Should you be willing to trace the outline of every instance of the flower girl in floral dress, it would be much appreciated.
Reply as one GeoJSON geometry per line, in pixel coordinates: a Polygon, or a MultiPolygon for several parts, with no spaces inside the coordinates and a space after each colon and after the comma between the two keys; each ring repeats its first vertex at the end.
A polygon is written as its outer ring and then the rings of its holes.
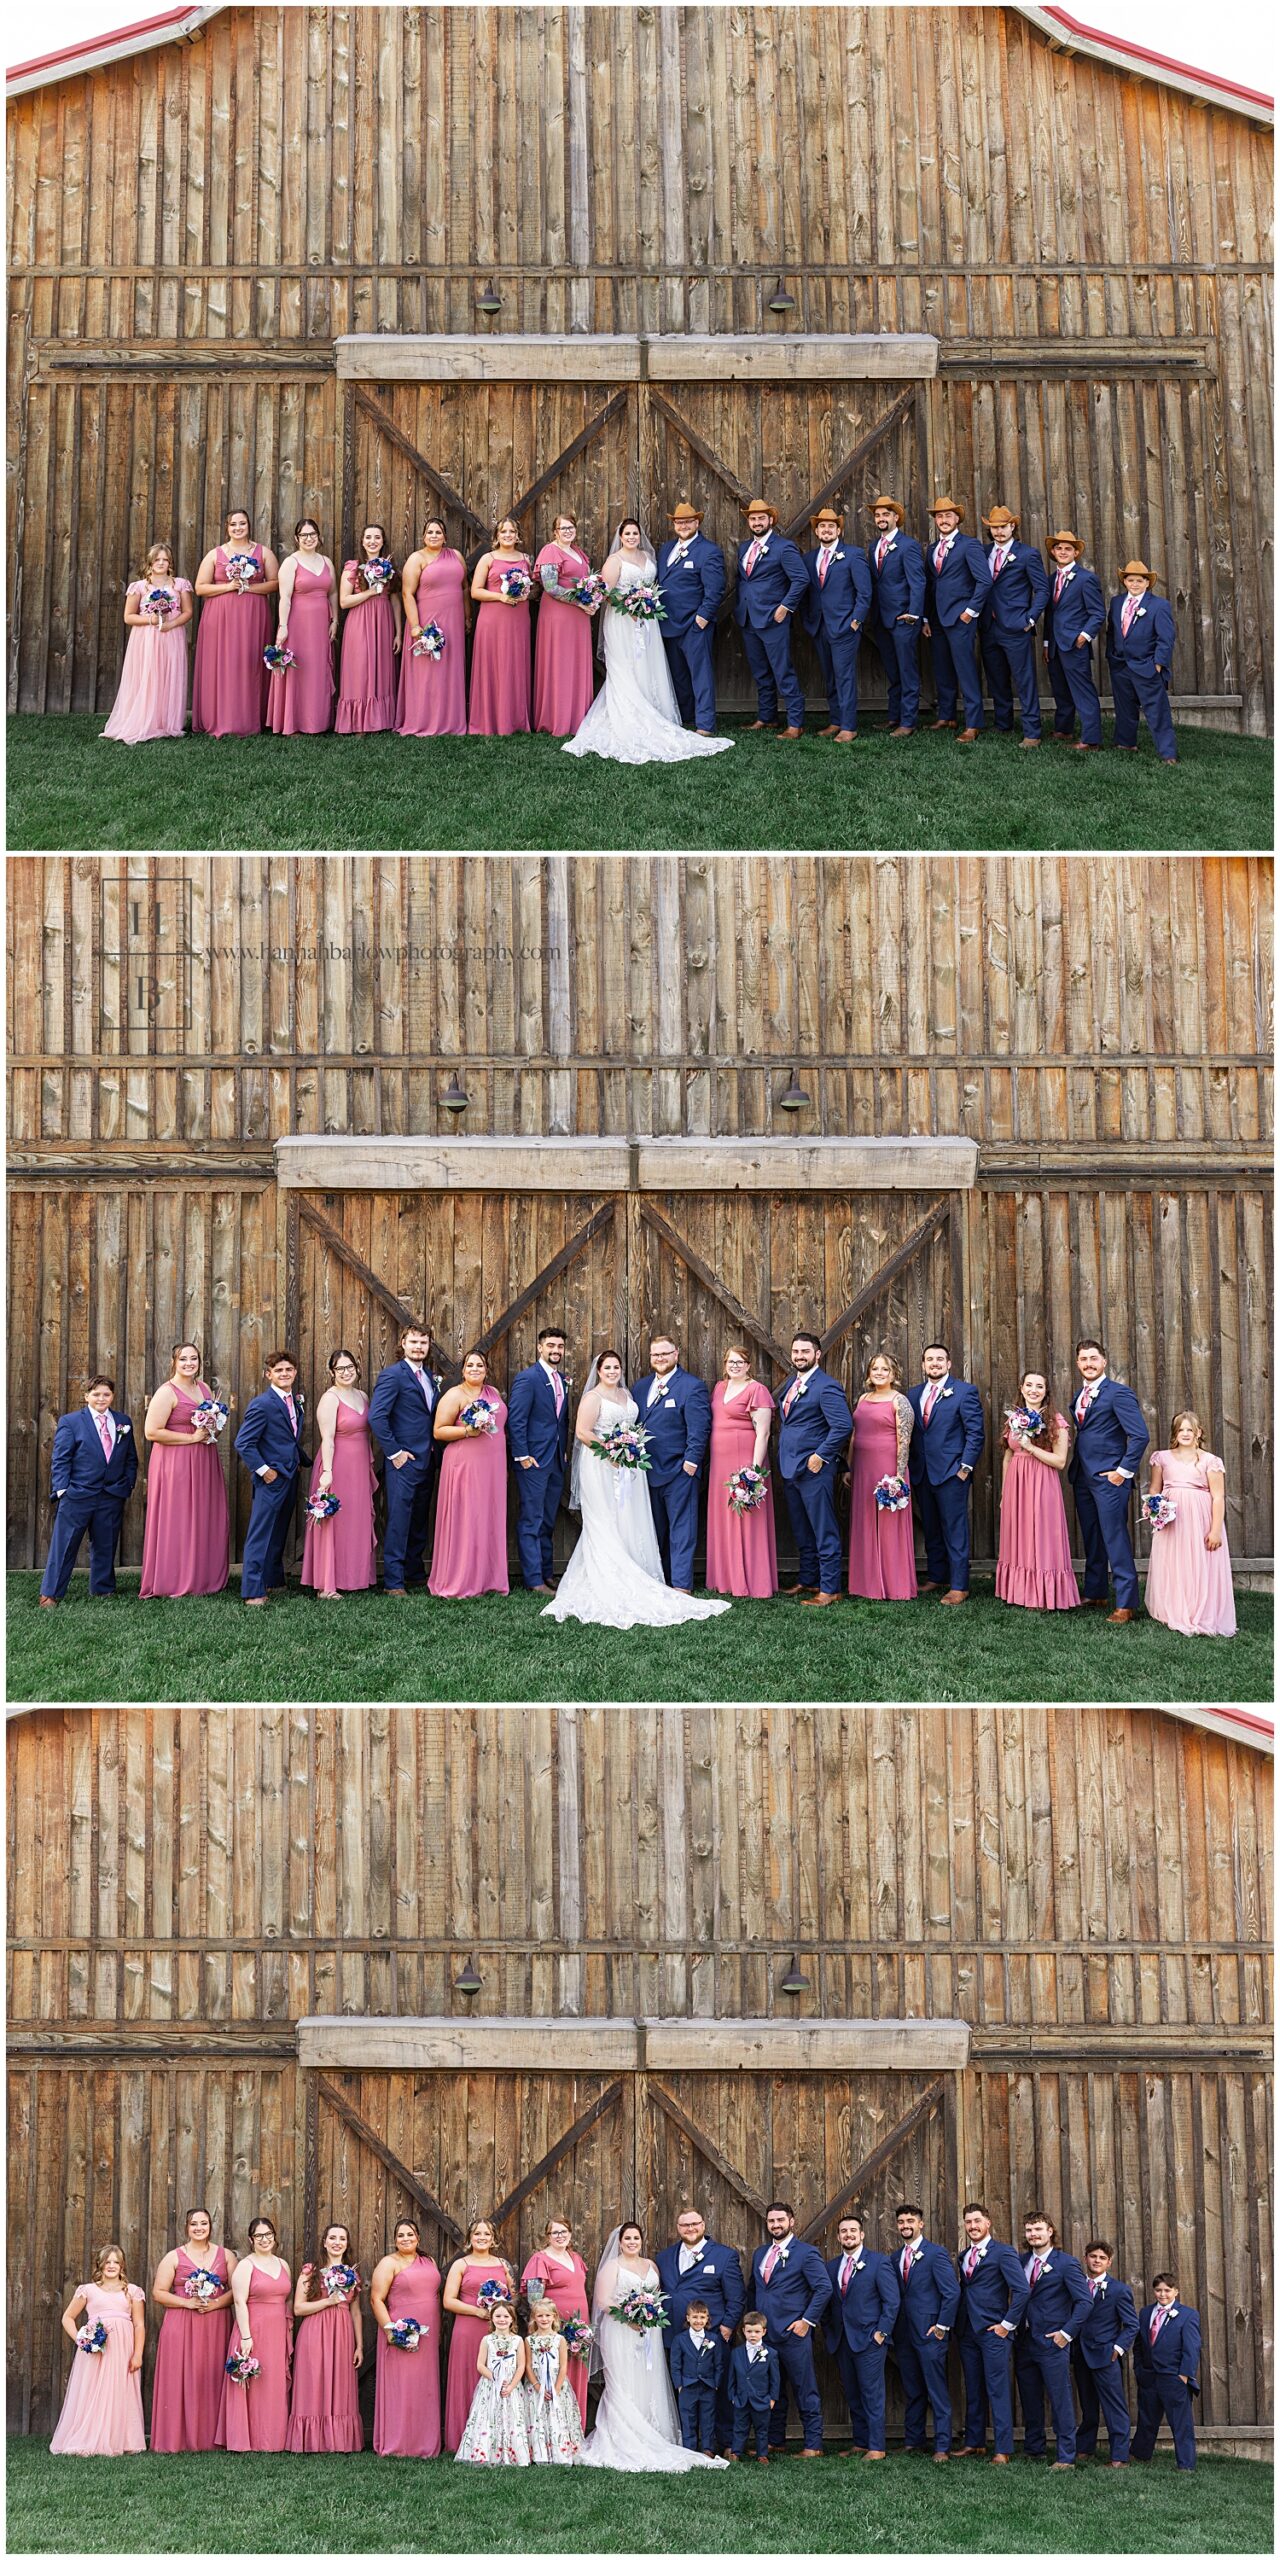
{"type": "Polygon", "coordinates": [[[481,2341],[476,2384],[467,2421],[455,2460],[491,2467],[529,2467],[531,2457],[527,2393],[521,2388],[526,2369],[526,2348],[516,2329],[514,2305],[501,2299],[493,2304],[489,2334],[481,2341]]]}
{"type": "Polygon", "coordinates": [[[584,2438],[577,2397],[568,2380],[569,2348],[560,2331],[559,2315],[553,2303],[542,2298],[533,2306],[526,2348],[527,2383],[532,2461],[536,2464],[572,2465],[578,2461],[584,2438]]]}

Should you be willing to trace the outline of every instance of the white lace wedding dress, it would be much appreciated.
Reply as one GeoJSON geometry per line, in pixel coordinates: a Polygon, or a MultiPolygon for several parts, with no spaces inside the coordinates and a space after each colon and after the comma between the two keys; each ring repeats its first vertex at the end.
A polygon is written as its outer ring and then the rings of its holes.
{"type": "Polygon", "coordinates": [[[681,2442],[677,2406],[669,2377],[661,2331],[641,2336],[610,2315],[608,2305],[634,2290],[659,2291],[657,2269],[647,2260],[625,2262],[606,2251],[597,2280],[593,2304],[593,2328],[606,2380],[593,2429],[580,2456],[580,2464],[624,2471],[676,2471],[725,2466],[724,2461],[685,2448],[681,2442]]]}
{"type": "MultiPolygon", "coordinates": [[[[683,729],[658,622],[634,623],[607,602],[601,606],[606,680],[574,737],[565,743],[564,751],[578,757],[589,753],[628,764],[681,761],[722,752],[733,745],[733,739],[706,736],[683,729]]],[[[636,559],[623,555],[618,584],[624,588],[654,577],[655,564],[643,555],[636,559]]]]}
{"type": "MultiPolygon", "coordinates": [[[[580,1469],[582,1532],[555,1595],[542,1614],[559,1621],[570,1619],[624,1629],[638,1625],[671,1626],[720,1614],[731,1605],[727,1600],[695,1597],[669,1587],[664,1580],[644,1470],[618,1468],[583,1447],[580,1469]]],[[[638,1420],[638,1407],[628,1394],[618,1399],[602,1396],[598,1418],[600,1426],[638,1420]]]]}

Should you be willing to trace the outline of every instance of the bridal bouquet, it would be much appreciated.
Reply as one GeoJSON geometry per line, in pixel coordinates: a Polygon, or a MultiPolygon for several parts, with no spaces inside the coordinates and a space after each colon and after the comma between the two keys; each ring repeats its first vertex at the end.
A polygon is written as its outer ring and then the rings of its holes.
{"type": "Polygon", "coordinates": [[[189,2299],[211,2301],[227,2289],[211,2269],[197,2269],[185,2280],[183,2291],[189,2299]]]}
{"type": "Polygon", "coordinates": [[[404,2317],[390,2323],[386,2332],[390,2343],[400,2349],[410,2352],[418,2349],[425,2324],[421,2324],[411,2317],[404,2317]]]}
{"type": "Polygon", "coordinates": [[[1023,1436],[1034,1439],[1042,1436],[1046,1429],[1046,1416],[1042,1410],[1015,1407],[1006,1411],[1005,1420],[1011,1436],[1023,1436]]]}
{"type": "Polygon", "coordinates": [[[888,1512],[900,1512],[909,1508],[910,1496],[908,1486],[900,1476],[886,1474],[874,1486],[874,1496],[877,1509],[888,1512]]]}
{"type": "Polygon", "coordinates": [[[1172,1524],[1177,1516],[1177,1505],[1167,1493],[1149,1493],[1143,1500],[1141,1506],[1141,1517],[1155,1531],[1161,1530],[1172,1524]]]}
{"type": "Polygon", "coordinates": [[[226,563],[227,575],[242,592],[263,576],[262,566],[250,552],[234,552],[227,555],[226,563]]]}
{"type": "Polygon", "coordinates": [[[284,644],[271,643],[263,651],[264,664],[273,672],[285,672],[296,664],[295,654],[284,644]]]}
{"type": "Polygon", "coordinates": [[[770,1474],[768,1466],[745,1465],[740,1467],[726,1480],[730,1510],[739,1515],[751,1512],[762,1505],[766,1497],[770,1474]]]}
{"type": "Polygon", "coordinates": [[[442,655],[446,644],[446,636],[439,623],[433,620],[422,625],[411,645],[411,654],[415,657],[427,656],[437,662],[442,655]]]}
{"type": "Polygon", "coordinates": [[[650,1434],[639,1424],[618,1422],[597,1430],[592,1437],[591,1446],[597,1455],[611,1465],[624,1470],[650,1470],[652,1462],[647,1454],[650,1434]]]}
{"type": "Polygon", "coordinates": [[[667,618],[660,586],[654,581],[645,581],[622,588],[619,584],[609,591],[609,601],[612,607],[637,623],[657,622],[667,618]]]}
{"type": "Polygon", "coordinates": [[[87,2327],[78,2334],[77,2343],[79,2350],[89,2355],[100,2355],[105,2349],[108,2338],[107,2326],[102,2320],[98,2320],[91,2330],[87,2327]]]}
{"type": "Polygon", "coordinates": [[[259,2360],[250,2352],[242,2348],[231,2351],[225,2360],[225,2371],[231,2381],[246,2386],[261,2373],[259,2360]]]}
{"type": "Polygon", "coordinates": [[[322,2271],[321,2282],[323,2292],[334,2300],[348,2300],[359,2286],[359,2273],[354,2266],[339,2264],[326,2266],[322,2271]]]}
{"type": "Polygon", "coordinates": [[[561,2330],[569,2355],[584,2358],[588,2355],[593,2339],[593,2333],[588,2323],[578,2315],[570,2313],[563,2320],[561,2330]]]}
{"type": "Polygon", "coordinates": [[[518,602],[526,600],[532,592],[534,583],[531,570],[523,564],[514,564],[503,569],[498,582],[500,592],[511,601],[518,602]]]}
{"type": "Polygon", "coordinates": [[[316,1493],[308,1501],[305,1515],[308,1521],[321,1523],[335,1516],[340,1509],[340,1499],[331,1491],[327,1493],[316,1493]]]}
{"type": "Polygon", "coordinates": [[[650,2293],[638,2288],[627,2293],[610,2307],[610,2316],[626,2325],[634,2334],[647,2338],[671,2325],[665,2306],[667,2297],[660,2293],[650,2293]]]}
{"type": "Polygon", "coordinates": [[[475,1398],[462,1408],[459,1419],[464,1429],[472,1435],[493,1435],[497,1429],[497,1420],[493,1406],[481,1396],[475,1398]]]}
{"type": "Polygon", "coordinates": [[[361,575],[366,587],[381,592],[390,584],[395,574],[393,561],[386,555],[381,555],[371,561],[367,560],[360,563],[361,575]]]}

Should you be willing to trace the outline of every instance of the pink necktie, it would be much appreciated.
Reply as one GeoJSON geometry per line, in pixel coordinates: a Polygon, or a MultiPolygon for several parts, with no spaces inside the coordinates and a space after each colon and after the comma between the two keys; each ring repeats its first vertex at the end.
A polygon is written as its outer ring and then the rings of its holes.
{"type": "Polygon", "coordinates": [[[840,2287],[842,2294],[847,2291],[848,2285],[853,2271],[852,2262],[846,2257],[843,2263],[840,2280],[840,2287]]]}
{"type": "Polygon", "coordinates": [[[1090,2291],[1092,2296],[1096,2297],[1099,2285],[1099,2279],[1089,2279],[1090,2291]]]}
{"type": "Polygon", "coordinates": [[[936,573],[941,571],[947,552],[947,546],[946,542],[940,542],[936,547],[934,564],[936,573]]]}
{"type": "Polygon", "coordinates": [[[887,537],[882,537],[877,547],[877,569],[882,568],[884,558],[887,547],[887,537]]]}
{"type": "Polygon", "coordinates": [[[993,580],[998,577],[1003,566],[1005,555],[997,551],[993,553],[991,567],[993,580]]]}
{"type": "Polygon", "coordinates": [[[294,1401],[291,1394],[286,1394],[285,1401],[291,1428],[296,1432],[296,1415],[294,1401]]]}
{"type": "Polygon", "coordinates": [[[978,2251],[976,2247],[972,2247],[967,2255],[965,2263],[965,2272],[967,2277],[972,2277],[978,2262],[978,2251]]]}
{"type": "Polygon", "coordinates": [[[922,1422],[925,1427],[929,1423],[938,1392],[938,1383],[931,1381],[926,1391],[922,1411],[922,1422]]]}
{"type": "Polygon", "coordinates": [[[424,1369],[420,1367],[414,1371],[425,1401],[430,1402],[426,1373],[424,1369]]]}
{"type": "Polygon", "coordinates": [[[799,1383],[797,1380],[789,1390],[783,1400],[782,1411],[784,1418],[788,1417],[794,1402],[799,1392],[799,1383]]]}
{"type": "Polygon", "coordinates": [[[1066,576],[1064,571],[1059,571],[1055,579],[1054,594],[1055,604],[1060,600],[1066,576]]]}
{"type": "Polygon", "coordinates": [[[913,2263],[913,2251],[909,2246],[904,2255],[902,2274],[904,2284],[908,2283],[913,2263]]]}
{"type": "Polygon", "coordinates": [[[1150,2343],[1154,2345],[1167,2316],[1164,2308],[1159,2308],[1154,2312],[1150,2325],[1150,2343]]]}
{"type": "Polygon", "coordinates": [[[1136,599],[1128,597],[1122,609],[1121,624],[1122,637],[1127,636],[1136,610],[1136,599]]]}
{"type": "Polygon", "coordinates": [[[778,2246],[774,2244],[769,2248],[762,2265],[762,2279],[765,2284],[769,2282],[778,2262],[779,2254],[778,2246]]]}
{"type": "Polygon", "coordinates": [[[754,539],[749,546],[744,565],[744,574],[748,576],[752,574],[760,553],[760,543],[754,539]]]}
{"type": "Polygon", "coordinates": [[[565,1390],[559,1373],[552,1372],[552,1382],[557,1420],[563,1408],[565,1390]]]}
{"type": "Polygon", "coordinates": [[[112,1454],[113,1444],[108,1423],[105,1414],[97,1416],[97,1424],[105,1457],[109,1461],[112,1454]]]}
{"type": "Polygon", "coordinates": [[[1033,2258],[1029,2281],[1032,2289],[1036,2285],[1043,2270],[1043,2261],[1033,2258]]]}
{"type": "Polygon", "coordinates": [[[820,554],[819,567],[819,584],[824,586],[826,576],[830,561],[830,554],[824,550],[820,554]]]}
{"type": "Polygon", "coordinates": [[[1093,1387],[1087,1386],[1078,1397],[1075,1410],[1077,1423],[1081,1422],[1090,1406],[1094,1392],[1093,1387]]]}

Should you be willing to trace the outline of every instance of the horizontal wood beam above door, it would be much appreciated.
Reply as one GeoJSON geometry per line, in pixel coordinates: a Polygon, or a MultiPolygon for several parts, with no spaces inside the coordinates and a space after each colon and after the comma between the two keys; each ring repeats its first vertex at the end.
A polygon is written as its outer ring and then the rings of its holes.
{"type": "Polygon", "coordinates": [[[523,2070],[610,2073],[636,2069],[678,2071],[963,2070],[969,2061],[970,2027],[959,2019],[792,2020],[748,2019],[451,2018],[318,2015],[297,2020],[297,2058],[306,2069],[523,2070]]]}
{"type": "Polygon", "coordinates": [[[813,1138],[661,1137],[636,1140],[639,1187],[646,1190],[751,1191],[798,1190],[960,1190],[972,1188],[978,1176],[978,1147],[970,1138],[907,1137],[903,1138],[813,1138]]]}
{"type": "Polygon", "coordinates": [[[631,1138],[288,1136],[274,1142],[277,1178],[282,1190],[362,1191],[494,1189],[520,1192],[705,1191],[967,1190],[978,1180],[978,1147],[967,1138],[631,1138]]]}
{"type": "Polygon", "coordinates": [[[928,333],[717,335],[593,333],[571,334],[415,335],[378,332],[344,335],[332,342],[340,381],[695,381],[781,381],[921,380],[938,372],[939,340],[928,333]]]}

